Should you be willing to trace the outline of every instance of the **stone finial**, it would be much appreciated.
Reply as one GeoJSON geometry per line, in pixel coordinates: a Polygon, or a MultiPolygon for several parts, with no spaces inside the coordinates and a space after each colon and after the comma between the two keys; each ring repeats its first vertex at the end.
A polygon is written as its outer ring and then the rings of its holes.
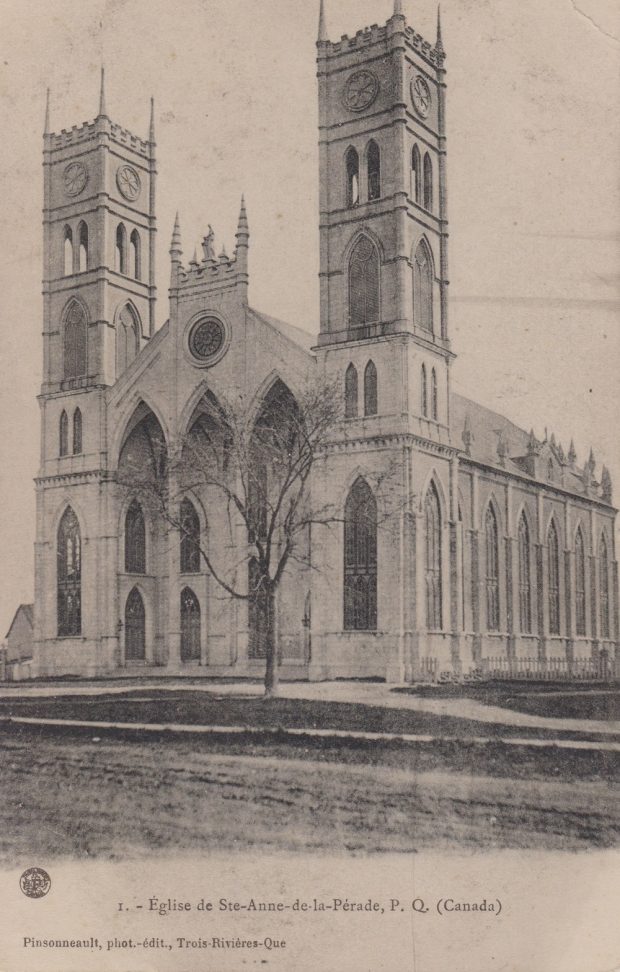
{"type": "Polygon", "coordinates": [[[474,440],[469,414],[470,413],[466,413],[462,435],[462,439],[465,449],[466,455],[471,455],[471,447],[474,440]]]}
{"type": "Polygon", "coordinates": [[[148,140],[151,144],[155,144],[155,118],[154,99],[155,98],[151,97],[150,102],[150,116],[149,133],[148,140]]]}
{"type": "Polygon", "coordinates": [[[225,245],[222,243],[222,248],[218,258],[220,264],[226,264],[230,262],[227,254],[225,245]]]}
{"type": "Polygon", "coordinates": [[[502,429],[495,432],[498,436],[497,449],[497,454],[501,465],[505,467],[505,461],[509,453],[508,445],[505,436],[504,430],[502,429]]]}
{"type": "Polygon", "coordinates": [[[555,434],[552,432],[549,442],[551,447],[554,449],[556,448],[556,443],[555,434]]]}
{"type": "Polygon", "coordinates": [[[586,463],[583,470],[582,477],[582,481],[585,495],[588,496],[591,485],[592,477],[590,468],[589,463],[586,463]]]}
{"type": "Polygon", "coordinates": [[[325,9],[324,0],[320,0],[319,22],[318,31],[318,43],[326,43],[328,40],[326,24],[325,9]]]}
{"type": "Polygon", "coordinates": [[[436,51],[441,54],[445,53],[442,37],[441,14],[441,7],[439,3],[437,11],[437,36],[435,48],[436,51]]]}
{"type": "Polygon", "coordinates": [[[609,471],[606,466],[603,466],[601,477],[601,485],[602,497],[605,502],[610,503],[612,502],[613,490],[611,477],[609,471]]]}
{"type": "Polygon", "coordinates": [[[247,240],[249,237],[249,228],[244,196],[242,194],[241,203],[236,236],[238,240],[242,236],[247,240]]]}
{"type": "Polygon", "coordinates": [[[175,218],[175,221],[172,236],[170,249],[170,253],[180,256],[182,253],[181,236],[179,214],[177,211],[175,218]]]}
{"type": "Polygon", "coordinates": [[[197,247],[195,247],[192,259],[189,262],[191,267],[195,269],[198,268],[199,264],[198,256],[197,251],[197,247]]]}
{"type": "Polygon", "coordinates": [[[99,109],[98,116],[106,116],[105,84],[105,70],[103,66],[101,68],[100,93],[99,105],[99,109]]]}
{"type": "Polygon", "coordinates": [[[527,447],[528,451],[528,455],[534,455],[538,454],[539,448],[539,444],[537,440],[532,427],[529,434],[527,447]]]}
{"type": "Polygon", "coordinates": [[[213,244],[215,235],[212,227],[209,223],[207,235],[203,238],[202,245],[204,256],[204,262],[216,262],[216,256],[214,246],[213,244]]]}
{"type": "Polygon", "coordinates": [[[573,468],[576,462],[577,456],[574,444],[574,440],[572,438],[571,440],[568,455],[568,463],[571,469],[573,468]]]}
{"type": "Polygon", "coordinates": [[[593,477],[596,466],[595,456],[591,447],[589,458],[587,463],[590,473],[591,477],[593,477]]]}
{"type": "Polygon", "coordinates": [[[394,6],[393,17],[404,17],[403,0],[394,0],[394,6]]]}
{"type": "Polygon", "coordinates": [[[561,443],[559,443],[557,449],[557,454],[559,461],[563,464],[565,464],[566,459],[563,447],[561,443]]]}
{"type": "Polygon", "coordinates": [[[51,89],[47,88],[46,95],[46,106],[45,110],[44,131],[45,135],[49,134],[50,128],[50,90],[51,89]]]}

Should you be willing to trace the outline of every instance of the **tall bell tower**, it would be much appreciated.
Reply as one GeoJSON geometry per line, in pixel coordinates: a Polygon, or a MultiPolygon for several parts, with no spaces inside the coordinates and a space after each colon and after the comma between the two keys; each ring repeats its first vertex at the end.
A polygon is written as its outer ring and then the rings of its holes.
{"type": "Polygon", "coordinates": [[[409,370],[418,357],[412,388],[420,380],[421,366],[428,375],[429,387],[412,392],[405,410],[449,425],[448,373],[451,356],[448,326],[448,236],[446,179],[445,58],[439,18],[435,43],[428,42],[407,23],[401,0],[395,0],[393,14],[384,26],[373,25],[335,42],[328,41],[324,5],[321,1],[317,57],[319,93],[320,203],[320,270],[321,316],[319,348],[341,349],[344,356],[358,343],[407,335],[409,370]],[[431,374],[437,388],[433,411],[431,374]]]}

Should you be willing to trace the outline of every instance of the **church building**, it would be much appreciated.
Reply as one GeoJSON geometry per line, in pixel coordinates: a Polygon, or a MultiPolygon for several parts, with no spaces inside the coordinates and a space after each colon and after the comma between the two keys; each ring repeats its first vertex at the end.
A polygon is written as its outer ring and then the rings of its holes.
{"type": "MultiPolygon", "coordinates": [[[[543,441],[494,412],[453,392],[450,328],[445,55],[440,26],[432,42],[408,24],[399,0],[387,22],[330,42],[321,1],[317,56],[319,112],[320,321],[315,336],[260,312],[251,306],[251,237],[245,203],[241,201],[234,253],[216,253],[210,227],[199,258],[184,260],[179,220],[175,223],[170,249],[169,310],[161,314],[155,288],[156,145],[153,115],[146,139],[123,129],[107,114],[103,86],[97,118],[66,131],[44,133],[44,359],[41,393],[41,463],[37,479],[33,673],[42,676],[204,675],[245,677],[263,674],[264,649],[248,602],[226,596],[190,545],[174,536],[140,499],[118,485],[124,464],[168,451],[204,422],[208,402],[237,394],[256,403],[257,412],[276,408],[283,388],[293,396],[313,372],[340,384],[345,415],[328,453],[312,473],[312,495],[339,507],[341,522],[311,530],[312,569],[291,560],[277,597],[277,634],[282,678],[315,679],[375,677],[393,683],[560,664],[568,672],[614,671],[618,661],[618,587],[611,480],[591,455],[582,465],[551,436],[543,441]]],[[[211,551],[229,544],[224,510],[197,490],[183,499],[185,519],[211,551]]],[[[249,538],[238,524],[232,552],[240,563],[249,538]]]]}

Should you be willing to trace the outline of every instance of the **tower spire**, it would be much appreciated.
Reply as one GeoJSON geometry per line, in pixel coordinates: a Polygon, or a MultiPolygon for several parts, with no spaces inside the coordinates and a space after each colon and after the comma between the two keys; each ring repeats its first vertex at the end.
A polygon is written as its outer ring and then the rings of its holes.
{"type": "Polygon", "coordinates": [[[438,3],[437,14],[437,38],[435,47],[438,52],[444,53],[444,48],[442,38],[441,13],[441,7],[438,3]]]}
{"type": "Polygon", "coordinates": [[[106,115],[105,90],[105,70],[103,66],[101,68],[100,97],[99,104],[99,116],[103,116],[106,115]]]}
{"type": "Polygon", "coordinates": [[[318,33],[318,43],[326,43],[328,39],[326,26],[325,9],[324,0],[320,0],[319,24],[318,33]]]}
{"type": "Polygon", "coordinates": [[[151,97],[150,102],[150,113],[149,136],[149,142],[153,144],[155,143],[155,118],[154,99],[155,98],[151,97]]]}
{"type": "Polygon", "coordinates": [[[50,126],[50,89],[48,86],[46,94],[46,107],[45,112],[44,133],[45,135],[49,134],[50,126]]]}
{"type": "Polygon", "coordinates": [[[179,214],[177,210],[175,219],[171,242],[170,251],[171,255],[176,253],[180,256],[182,252],[179,214]]]}
{"type": "Polygon", "coordinates": [[[403,17],[404,15],[403,4],[403,0],[394,0],[394,7],[393,16],[396,17],[396,16],[403,17]]]}

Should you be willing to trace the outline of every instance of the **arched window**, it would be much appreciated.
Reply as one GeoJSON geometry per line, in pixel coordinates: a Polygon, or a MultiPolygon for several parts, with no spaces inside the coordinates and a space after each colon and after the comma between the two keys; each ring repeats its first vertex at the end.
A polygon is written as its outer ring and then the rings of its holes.
{"type": "Polygon", "coordinates": [[[143,599],[138,589],[134,587],[128,596],[125,608],[125,661],[145,661],[145,611],[143,599]]]}
{"type": "Polygon", "coordinates": [[[73,236],[71,228],[69,226],[65,226],[64,231],[63,254],[63,274],[66,276],[73,274],[73,236]]]}
{"type": "Polygon", "coordinates": [[[432,261],[430,251],[425,240],[421,240],[417,248],[414,259],[413,278],[414,324],[418,327],[431,332],[433,331],[433,293],[432,286],[433,280],[432,261]]]}
{"type": "Polygon", "coordinates": [[[609,588],[609,565],[607,543],[604,535],[602,534],[599,551],[599,573],[600,595],[600,607],[601,637],[607,640],[610,636],[609,588]]]}
{"type": "Polygon", "coordinates": [[[376,415],[378,410],[378,395],[377,370],[373,361],[369,361],[365,368],[364,377],[364,415],[369,416],[376,415]]]}
{"type": "Polygon", "coordinates": [[[190,588],[186,587],[182,591],[180,597],[181,643],[181,662],[200,662],[201,658],[201,611],[199,602],[195,594],[190,588]]]}
{"type": "Polygon", "coordinates": [[[581,528],[578,528],[575,541],[575,595],[576,617],[576,635],[583,637],[586,635],[586,565],[585,546],[581,528]]]}
{"type": "Polygon", "coordinates": [[[65,511],[58,527],[57,542],[57,627],[59,638],[81,635],[81,539],[79,525],[73,510],[69,506],[65,511]]]}
{"type": "Polygon", "coordinates": [[[345,162],[346,166],[346,188],[347,208],[355,207],[359,202],[359,157],[357,151],[351,146],[346,154],[345,162]]]}
{"type": "Polygon", "coordinates": [[[486,512],[485,521],[486,581],[487,630],[492,631],[498,631],[500,626],[499,577],[499,545],[497,520],[493,506],[489,505],[486,512]]]}
{"type": "Polygon", "coordinates": [[[375,499],[370,488],[364,479],[358,478],[350,490],[345,506],[344,539],[344,629],[349,630],[376,630],[377,624],[377,508],[375,499]]]}
{"type": "Polygon", "coordinates": [[[69,426],[67,413],[64,409],[60,415],[59,426],[59,454],[61,457],[69,455],[69,426]]]}
{"type": "Polygon", "coordinates": [[[351,363],[348,367],[345,374],[345,417],[350,418],[357,417],[358,411],[358,375],[356,367],[351,363]]]}
{"type": "Polygon", "coordinates": [[[130,240],[131,273],[136,280],[141,280],[141,240],[138,232],[135,228],[131,233],[130,240]]]}
{"type": "Polygon", "coordinates": [[[530,634],[532,630],[532,618],[531,601],[530,540],[528,522],[523,512],[519,520],[518,534],[519,580],[519,603],[520,631],[524,634],[530,634]]]}
{"type": "Polygon", "coordinates": [[[189,499],[183,499],[180,508],[180,523],[181,529],[180,552],[180,568],[182,573],[200,573],[200,550],[201,534],[199,517],[193,504],[189,499]]]}
{"type": "Polygon", "coordinates": [[[80,454],[82,451],[82,414],[80,409],[76,408],[73,415],[73,434],[72,451],[74,455],[80,454]]]}
{"type": "Polygon", "coordinates": [[[429,212],[433,212],[433,168],[431,159],[429,154],[427,152],[424,157],[423,169],[424,191],[424,208],[429,212]]]}
{"type": "Polygon", "coordinates": [[[438,398],[437,377],[435,369],[433,367],[431,374],[431,411],[432,419],[436,421],[438,420],[438,398]]]}
{"type": "Polygon", "coordinates": [[[117,315],[116,324],[116,352],[117,378],[122,375],[138,354],[140,343],[140,335],[141,331],[139,319],[132,306],[128,302],[117,315]]]}
{"type": "Polygon", "coordinates": [[[371,140],[367,149],[367,167],[368,189],[368,200],[372,201],[380,198],[381,194],[380,150],[376,142],[371,140]]]}
{"type": "Polygon", "coordinates": [[[81,377],[87,374],[87,327],[86,316],[83,306],[76,301],[72,301],[64,317],[64,375],[66,379],[81,377]]]}
{"type": "Polygon", "coordinates": [[[417,145],[414,145],[412,152],[411,167],[411,198],[415,200],[415,202],[419,204],[421,199],[421,181],[422,177],[420,152],[417,145]]]}
{"type": "Polygon", "coordinates": [[[425,568],[426,590],[426,617],[428,630],[442,630],[442,585],[441,568],[442,564],[441,549],[441,512],[439,499],[435,485],[431,483],[426,495],[425,506],[425,568]]]}
{"type": "Polygon", "coordinates": [[[553,635],[560,635],[560,581],[558,536],[555,523],[552,519],[549,529],[548,536],[548,593],[549,615],[549,632],[553,635]]]}
{"type": "Polygon", "coordinates": [[[84,272],[89,269],[88,262],[89,255],[88,250],[89,243],[88,236],[88,228],[86,222],[81,222],[78,228],[79,256],[78,262],[79,266],[79,272],[84,272]]]}
{"type": "Polygon", "coordinates": [[[376,247],[368,237],[362,235],[355,245],[351,254],[349,264],[349,301],[350,323],[353,327],[379,322],[379,257],[376,247]]]}
{"type": "Polygon", "coordinates": [[[145,574],[146,570],[146,535],[144,515],[140,504],[134,499],[127,511],[125,522],[125,569],[127,573],[145,574]]]}
{"type": "Polygon", "coordinates": [[[428,417],[428,391],[426,367],[423,363],[421,369],[421,408],[422,416],[426,418],[428,417]]]}
{"type": "Polygon", "coordinates": [[[115,245],[115,269],[122,274],[127,274],[127,246],[126,231],[124,226],[121,222],[117,227],[115,245]]]}
{"type": "Polygon", "coordinates": [[[554,482],[554,466],[551,457],[548,461],[547,472],[547,478],[549,482],[554,482]]]}

